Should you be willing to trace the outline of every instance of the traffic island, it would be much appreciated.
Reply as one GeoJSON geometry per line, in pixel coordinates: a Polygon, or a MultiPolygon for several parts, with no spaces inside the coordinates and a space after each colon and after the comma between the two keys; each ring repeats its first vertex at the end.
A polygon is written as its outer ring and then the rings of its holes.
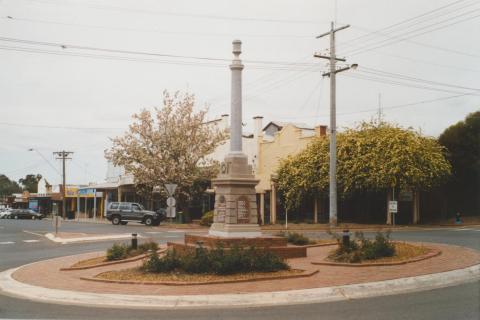
{"type": "Polygon", "coordinates": [[[442,253],[440,249],[425,246],[421,244],[416,245],[416,244],[401,242],[394,242],[395,249],[395,253],[393,256],[361,261],[359,262],[339,262],[335,260],[336,250],[331,251],[327,257],[322,261],[315,261],[311,264],[318,265],[338,266],[353,267],[387,266],[399,265],[416,262],[436,257],[442,253]]]}
{"type": "Polygon", "coordinates": [[[186,283],[186,279],[182,279],[182,285],[175,285],[144,283],[133,283],[88,281],[81,278],[94,278],[103,273],[119,271],[140,267],[142,260],[82,270],[64,271],[59,270],[82,260],[99,256],[100,252],[65,257],[41,261],[0,273],[0,289],[5,293],[19,297],[43,302],[97,306],[143,308],[203,308],[278,305],[302,303],[315,303],[351,299],[432,289],[473,281],[480,280],[480,252],[462,247],[441,244],[423,243],[424,246],[443,253],[425,260],[400,265],[382,266],[366,266],[358,269],[346,266],[313,265],[312,262],[325,260],[332,250],[331,246],[307,248],[308,254],[306,258],[288,259],[291,269],[304,270],[313,274],[303,277],[276,279],[263,279],[259,281],[228,282],[204,284],[186,283]]]}

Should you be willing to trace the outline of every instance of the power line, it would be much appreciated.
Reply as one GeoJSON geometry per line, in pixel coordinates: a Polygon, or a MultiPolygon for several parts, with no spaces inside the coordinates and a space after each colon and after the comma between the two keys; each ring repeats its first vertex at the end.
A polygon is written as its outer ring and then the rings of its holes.
{"type": "MultiPolygon", "coordinates": [[[[346,42],[339,43],[340,47],[345,46],[355,46],[354,43],[360,40],[366,41],[368,42],[374,39],[367,39],[374,37],[377,33],[381,32],[385,35],[400,31],[402,30],[398,28],[407,29],[426,22],[447,14],[449,14],[465,8],[465,6],[448,11],[438,14],[438,12],[450,7],[466,1],[468,0],[459,0],[445,5],[429,11],[425,12],[421,14],[398,22],[382,28],[376,31],[369,32],[368,34],[364,35],[351,39],[346,42]]],[[[472,5],[473,4],[468,4],[467,7],[472,5]]]]}
{"type": "Polygon", "coordinates": [[[31,148],[27,150],[30,151],[34,151],[49,165],[53,170],[59,174],[61,174],[59,170],[38,150],[33,148],[31,148]]]}
{"type": "MultiPolygon", "coordinates": [[[[383,78],[371,76],[360,75],[356,74],[358,75],[344,75],[347,77],[365,80],[377,82],[385,84],[389,84],[393,85],[400,86],[415,88],[427,90],[434,91],[449,93],[462,94],[475,96],[479,96],[478,94],[472,93],[466,93],[438,88],[426,86],[417,85],[399,81],[391,80],[383,78]]],[[[361,71],[358,72],[361,73],[361,71]]]]}
{"type": "Polygon", "coordinates": [[[327,21],[311,20],[278,19],[268,18],[242,17],[236,16],[228,16],[208,14],[183,13],[168,11],[163,11],[151,9],[146,9],[130,8],[117,6],[80,3],[66,3],[62,1],[53,3],[47,1],[29,0],[35,2],[52,5],[69,5],[81,6],[101,10],[115,11],[131,13],[138,13],[152,15],[160,15],[178,17],[196,18],[200,19],[219,20],[233,21],[250,22],[278,23],[297,24],[313,24],[317,25],[322,22],[326,22],[327,21]]]}
{"type": "MultiPolygon", "coordinates": [[[[183,32],[177,31],[170,31],[154,28],[135,28],[115,26],[96,25],[72,23],[28,18],[20,18],[9,15],[4,17],[0,17],[0,19],[5,19],[9,21],[14,21],[45,24],[58,25],[72,27],[76,27],[107,30],[137,32],[157,33],[165,35],[186,36],[199,37],[197,36],[214,37],[227,37],[232,38],[235,34],[228,33],[222,33],[190,31],[183,32]]],[[[312,39],[313,35],[276,34],[255,34],[241,33],[239,34],[235,33],[236,37],[257,38],[287,38],[312,39]]]]}
{"type": "Polygon", "coordinates": [[[370,32],[370,33],[374,33],[386,38],[395,39],[399,39],[403,41],[417,45],[423,47],[437,50],[455,54],[472,57],[480,57],[480,54],[476,54],[472,53],[464,52],[457,50],[452,49],[424,43],[422,42],[406,39],[401,38],[397,36],[390,36],[386,34],[376,31],[372,31],[372,30],[357,26],[353,26],[354,29],[366,30],[370,32]]]}
{"type": "Polygon", "coordinates": [[[107,128],[95,127],[86,127],[64,126],[58,126],[46,125],[30,124],[20,123],[4,122],[0,122],[0,125],[6,126],[23,127],[39,128],[54,129],[58,129],[79,130],[123,130],[126,128],[117,128],[111,127],[107,128]]]}
{"type": "MultiPolygon", "coordinates": [[[[342,54],[358,55],[371,50],[380,48],[399,42],[405,41],[410,38],[417,37],[421,35],[449,27],[450,26],[480,17],[480,15],[474,15],[476,16],[471,16],[464,19],[459,20],[428,30],[418,33],[411,35],[406,38],[403,36],[423,30],[426,27],[424,27],[407,32],[400,35],[394,40],[389,40],[389,39],[378,42],[374,44],[364,46],[347,52],[342,54]]],[[[471,13],[480,11],[480,9],[476,9],[457,16],[453,18],[455,18],[466,15],[471,13]]],[[[453,20],[450,18],[440,22],[441,23],[453,20]]],[[[440,23],[436,23],[431,25],[427,26],[428,27],[434,26],[440,23]]]]}
{"type": "Polygon", "coordinates": [[[362,64],[362,69],[360,72],[368,73],[386,77],[398,78],[399,79],[430,84],[449,87],[467,90],[476,91],[480,91],[480,88],[475,88],[456,85],[435,81],[428,80],[414,77],[385,71],[369,67],[363,66],[362,64]]]}
{"type": "MultiPolygon", "coordinates": [[[[183,59],[198,60],[212,62],[223,62],[223,64],[218,64],[215,66],[226,66],[229,60],[221,58],[209,57],[191,56],[170,54],[154,52],[115,49],[84,46],[51,42],[27,40],[23,39],[3,37],[0,37],[0,41],[21,43],[31,45],[49,46],[59,48],[63,50],[70,49],[105,52],[108,53],[114,53],[155,57],[166,58],[183,59]]],[[[81,53],[60,51],[48,51],[43,49],[26,47],[15,47],[3,46],[0,48],[22,51],[47,53],[61,55],[67,55],[91,57],[96,57],[136,61],[137,58],[120,56],[113,56],[109,55],[105,56],[93,55],[85,53],[81,53]]],[[[278,68],[283,69],[294,67],[311,66],[311,63],[307,63],[284,61],[254,60],[245,60],[246,63],[271,65],[278,68]]],[[[152,60],[155,61],[176,64],[188,64],[197,63],[199,62],[172,60],[152,60]]],[[[271,68],[266,66],[251,66],[255,68],[271,68]]],[[[145,62],[150,60],[141,60],[145,62]]]]}
{"type": "MultiPolygon", "coordinates": [[[[382,106],[382,110],[389,109],[394,109],[403,108],[416,105],[427,104],[434,102],[448,100],[467,96],[467,94],[460,94],[458,95],[454,95],[443,97],[432,99],[424,100],[408,103],[394,105],[388,106],[382,106]]],[[[346,112],[338,113],[337,114],[342,116],[345,115],[350,115],[363,113],[374,112],[378,112],[378,104],[377,106],[373,106],[358,110],[350,112],[346,112]]],[[[315,118],[328,117],[330,114],[322,114],[320,115],[310,115],[294,117],[285,117],[280,119],[302,119],[315,118]]]]}
{"type": "Polygon", "coordinates": [[[304,103],[300,106],[296,112],[298,113],[302,113],[304,108],[308,105],[311,99],[319,88],[321,87],[323,83],[322,79],[320,79],[316,85],[314,87],[310,93],[307,97],[304,103]]]}
{"type": "Polygon", "coordinates": [[[377,49],[372,49],[372,50],[381,55],[387,56],[395,58],[409,61],[420,64],[429,65],[437,67],[445,68],[455,70],[457,70],[469,72],[480,73],[480,69],[475,69],[465,68],[457,66],[441,64],[425,60],[408,57],[395,54],[388,53],[380,51],[375,50],[377,49]]]}

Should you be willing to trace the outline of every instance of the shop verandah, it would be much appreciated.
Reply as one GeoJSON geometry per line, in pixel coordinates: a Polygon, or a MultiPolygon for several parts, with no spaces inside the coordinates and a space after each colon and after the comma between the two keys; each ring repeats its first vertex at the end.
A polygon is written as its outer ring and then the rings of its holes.
{"type": "Polygon", "coordinates": [[[96,185],[98,186],[80,187],[67,187],[66,194],[66,216],[70,219],[104,219],[108,202],[116,201],[117,196],[116,186],[108,186],[96,185]]]}

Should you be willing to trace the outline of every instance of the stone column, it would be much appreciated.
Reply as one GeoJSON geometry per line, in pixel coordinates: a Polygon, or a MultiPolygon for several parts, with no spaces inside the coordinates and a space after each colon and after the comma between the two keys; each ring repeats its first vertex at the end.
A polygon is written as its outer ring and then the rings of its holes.
{"type": "Polygon", "coordinates": [[[230,138],[230,152],[235,154],[236,153],[242,153],[242,71],[244,67],[239,57],[241,53],[241,40],[233,40],[233,50],[234,58],[230,66],[231,74],[231,115],[230,138]]]}
{"type": "Polygon", "coordinates": [[[276,187],[274,182],[272,182],[271,186],[271,190],[270,203],[271,201],[270,210],[270,222],[271,224],[275,224],[277,219],[276,196],[276,187]]]}
{"type": "Polygon", "coordinates": [[[212,182],[215,189],[215,198],[214,221],[209,231],[210,236],[233,238],[251,238],[261,236],[261,232],[258,222],[258,217],[255,187],[258,183],[252,171],[252,166],[248,164],[248,158],[242,151],[242,74],[243,66],[239,58],[241,51],[241,43],[238,39],[233,42],[233,50],[234,58],[230,66],[231,74],[231,115],[230,138],[230,151],[226,156],[221,166],[220,174],[212,182]]]}
{"type": "Polygon", "coordinates": [[[262,192],[260,194],[260,214],[262,222],[262,224],[265,224],[265,194],[266,193],[262,192]]]}

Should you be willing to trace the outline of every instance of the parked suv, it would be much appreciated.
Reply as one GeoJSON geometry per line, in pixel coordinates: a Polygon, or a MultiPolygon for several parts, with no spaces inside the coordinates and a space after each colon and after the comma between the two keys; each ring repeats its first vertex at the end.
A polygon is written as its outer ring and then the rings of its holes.
{"type": "Polygon", "coordinates": [[[127,202],[111,202],[108,207],[106,214],[106,218],[110,221],[115,225],[121,224],[126,225],[130,221],[138,221],[148,226],[155,225],[155,226],[159,225],[162,218],[161,214],[157,213],[157,212],[145,210],[143,206],[139,203],[127,202]]]}

